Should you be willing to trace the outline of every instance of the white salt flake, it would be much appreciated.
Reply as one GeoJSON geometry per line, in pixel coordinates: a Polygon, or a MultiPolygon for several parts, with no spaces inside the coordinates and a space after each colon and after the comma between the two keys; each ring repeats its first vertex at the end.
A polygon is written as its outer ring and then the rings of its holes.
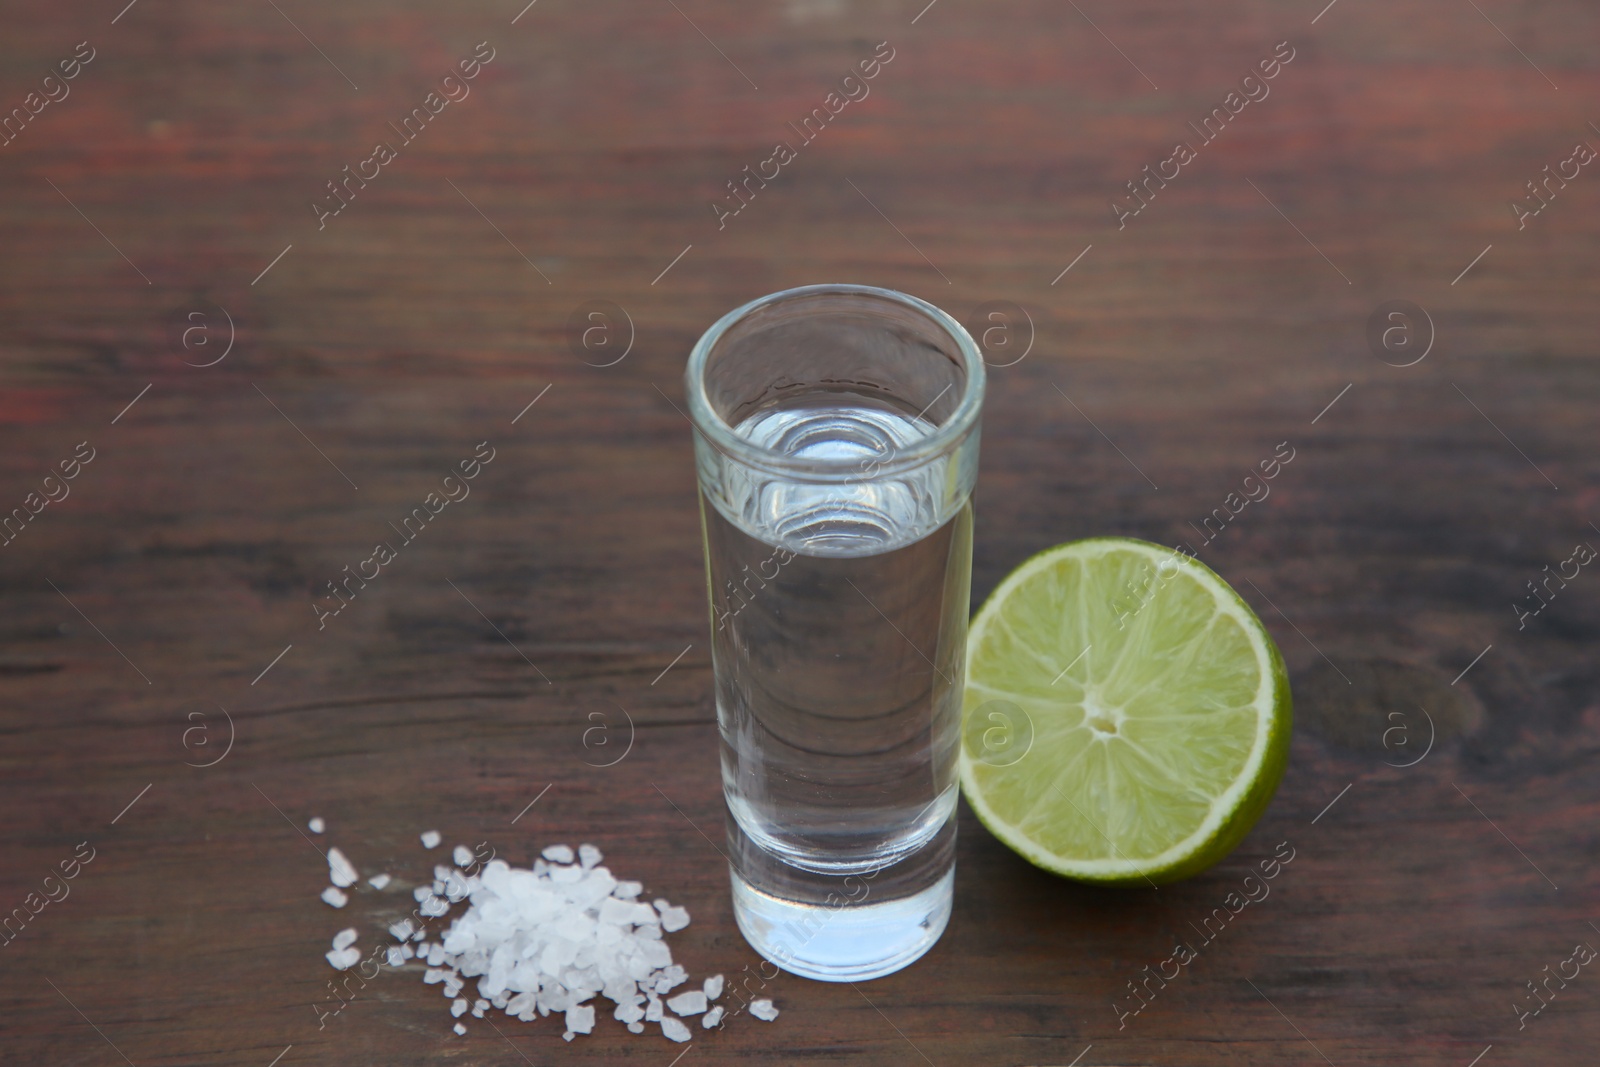
{"type": "Polygon", "coordinates": [[[420,836],[420,840],[423,847],[430,850],[438,846],[441,842],[442,838],[439,832],[434,830],[424,832],[420,836]]]}
{"type": "Polygon", "coordinates": [[[703,991],[697,990],[690,990],[666,1001],[666,1006],[679,1016],[687,1016],[701,1014],[707,1010],[707,998],[703,991]]]}
{"type": "Polygon", "coordinates": [[[458,1035],[463,1036],[467,1033],[466,1027],[462,1023],[458,1022],[453,1027],[454,1032],[458,1035]]]}
{"type": "Polygon", "coordinates": [[[356,869],[337,847],[333,847],[328,850],[327,856],[330,872],[330,879],[335,886],[342,888],[352,885],[360,878],[356,869]]]}
{"type": "Polygon", "coordinates": [[[352,946],[341,949],[331,950],[324,955],[327,960],[336,970],[345,970],[357,963],[361,957],[360,951],[352,946]]]}
{"type": "Polygon", "coordinates": [[[369,884],[375,889],[380,890],[384,889],[391,882],[391,876],[386,873],[381,873],[368,879],[369,884]]]}
{"type": "Polygon", "coordinates": [[[308,822],[308,828],[312,833],[321,834],[325,831],[325,824],[323,819],[319,817],[313,817],[308,822]]]}
{"type": "Polygon", "coordinates": [[[342,950],[355,943],[358,937],[358,931],[354,928],[346,928],[334,936],[332,943],[333,950],[342,950]]]}
{"type": "Polygon", "coordinates": [[[334,886],[327,886],[321,894],[321,899],[326,903],[335,908],[343,908],[348,902],[348,895],[334,886]]]}
{"type": "MultiPolygon", "coordinates": [[[[426,933],[413,915],[388,927],[399,943],[385,951],[390,964],[397,967],[410,957],[424,962],[423,983],[439,986],[457,1020],[467,1013],[488,1020],[493,1009],[524,1022],[553,1015],[562,1020],[564,1038],[593,1033],[601,995],[616,1005],[613,1017],[635,1034],[655,1022],[671,1041],[688,1042],[692,1031],[678,1017],[702,1016],[701,1025],[708,1029],[722,1025],[727,1009],[709,1003],[723,992],[723,975],[689,986],[664,1004],[663,995],[689,981],[687,969],[674,963],[663,933],[688,925],[688,912],[663,900],[645,903],[640,882],[619,881],[601,862],[602,854],[593,845],[547,847],[527,870],[494,858],[481,866],[463,845],[450,854],[459,867],[436,865],[432,877],[413,892],[422,918],[447,917],[456,903],[467,902],[446,927],[426,933]]],[[[432,830],[423,840],[430,849],[441,842],[432,830]]],[[[330,964],[349,966],[344,957],[330,954],[330,964]]]]}
{"type": "Polygon", "coordinates": [[[751,1001],[749,1006],[750,1014],[757,1019],[769,1022],[775,1020],[780,1013],[770,998],[759,998],[751,1001]]]}

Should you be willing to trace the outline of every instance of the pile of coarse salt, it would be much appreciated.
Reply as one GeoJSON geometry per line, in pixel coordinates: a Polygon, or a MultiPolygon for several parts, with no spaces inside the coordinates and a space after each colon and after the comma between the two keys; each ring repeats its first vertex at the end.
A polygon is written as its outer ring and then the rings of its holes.
{"type": "MultiPolygon", "coordinates": [[[[436,865],[434,883],[414,889],[418,916],[443,918],[457,902],[469,902],[440,940],[430,943],[409,917],[388,927],[399,943],[386,950],[387,963],[396,968],[413,959],[426,964],[425,983],[441,984],[457,1020],[468,1012],[481,1019],[493,1008],[525,1022],[554,1013],[564,1015],[566,1041],[594,1030],[597,994],[614,1003],[613,1017],[638,1034],[654,1023],[669,1040],[686,1043],[692,1034],[685,1021],[697,1017],[704,1030],[720,1026],[727,1012],[717,1002],[725,983],[720,974],[672,997],[667,995],[689,980],[686,970],[674,962],[663,936],[688,926],[689,912],[662,899],[641,902],[642,883],[618,880],[601,864],[601,851],[586,843],[575,852],[566,844],[547,847],[529,871],[493,858],[476,874],[473,852],[459,845],[451,855],[457,866],[436,865]],[[477,978],[477,996],[471,1003],[461,994],[470,978],[477,978]]],[[[337,969],[347,969],[360,957],[353,928],[338,934],[326,958],[337,969]]],[[[342,853],[329,849],[330,873],[337,887],[352,884],[358,876],[342,853]]],[[[766,1022],[777,1018],[778,1010],[768,998],[750,1002],[750,1015],[766,1022]]],[[[426,848],[436,847],[440,836],[431,830],[421,838],[426,848]]],[[[458,1020],[454,1032],[465,1035],[467,1027],[458,1020]]]]}

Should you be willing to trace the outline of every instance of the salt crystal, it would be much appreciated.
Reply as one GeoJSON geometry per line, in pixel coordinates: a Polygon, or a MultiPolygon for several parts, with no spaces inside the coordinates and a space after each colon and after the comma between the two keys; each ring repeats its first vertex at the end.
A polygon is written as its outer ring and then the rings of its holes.
{"type": "Polygon", "coordinates": [[[360,950],[353,947],[348,947],[341,949],[330,950],[324,956],[334,968],[340,970],[345,970],[357,963],[361,957],[360,950]]]}
{"type": "MultiPolygon", "coordinates": [[[[424,984],[440,986],[454,1017],[490,1018],[491,1008],[523,1021],[554,1015],[563,1020],[566,1040],[593,1033],[598,1007],[593,998],[602,995],[617,1006],[612,1016],[634,1033],[644,1033],[647,1023],[659,1024],[664,1035],[677,1043],[690,1041],[691,1029],[677,1017],[700,1016],[705,1030],[722,1026],[728,1010],[710,1003],[724,992],[724,976],[716,975],[662,1002],[667,993],[688,981],[688,970],[675,962],[663,935],[689,924],[688,911],[661,899],[645,903],[640,882],[619,881],[601,864],[601,850],[586,844],[576,850],[564,845],[549,846],[528,870],[495,859],[480,867],[464,845],[451,851],[457,867],[435,865],[432,879],[414,889],[419,916],[447,917],[454,902],[470,902],[447,927],[430,933],[418,928],[416,916],[393,923],[388,929],[400,944],[385,951],[392,967],[411,957],[426,963],[424,984]],[[476,999],[465,990],[475,984],[476,999]]],[[[345,943],[348,956],[329,953],[330,964],[347,968],[359,959],[359,950],[345,943]]],[[[441,842],[432,830],[423,840],[430,849],[441,842]]],[[[768,1001],[766,1019],[777,1015],[768,1001]]]]}
{"type": "Polygon", "coordinates": [[[368,879],[369,883],[374,889],[381,890],[385,888],[391,881],[391,876],[386,873],[381,873],[368,879]]]}
{"type": "Polygon", "coordinates": [[[749,1006],[750,1014],[757,1019],[769,1022],[775,1020],[780,1013],[770,998],[759,998],[752,1001],[749,1006]]]}
{"type": "Polygon", "coordinates": [[[463,1023],[457,1022],[453,1028],[454,1032],[458,1035],[464,1036],[467,1032],[466,1028],[463,1023]]]}
{"type": "Polygon", "coordinates": [[[342,888],[352,885],[360,878],[356,869],[337,847],[333,847],[328,850],[327,856],[330,872],[330,879],[335,886],[342,888]]]}
{"type": "Polygon", "coordinates": [[[632,923],[635,912],[635,905],[631,902],[613,897],[609,897],[601,902],[598,912],[598,919],[600,923],[618,926],[632,923]]]}
{"type": "Polygon", "coordinates": [[[346,928],[334,936],[332,943],[332,947],[336,950],[342,950],[355,943],[358,937],[358,931],[354,928],[346,928]]]}
{"type": "Polygon", "coordinates": [[[334,908],[343,908],[348,902],[348,895],[332,885],[324,889],[321,895],[321,899],[334,908]]]}
{"type": "Polygon", "coordinates": [[[442,838],[439,832],[431,830],[420,834],[420,840],[423,847],[430,850],[438,846],[441,842],[442,838]]]}
{"type": "Polygon", "coordinates": [[[701,990],[690,990],[666,1001],[667,1007],[680,1016],[686,1016],[704,1013],[707,1008],[707,998],[701,990]]]}
{"type": "Polygon", "coordinates": [[[319,817],[312,817],[307,824],[312,833],[321,834],[325,831],[325,824],[323,819],[319,817]]]}

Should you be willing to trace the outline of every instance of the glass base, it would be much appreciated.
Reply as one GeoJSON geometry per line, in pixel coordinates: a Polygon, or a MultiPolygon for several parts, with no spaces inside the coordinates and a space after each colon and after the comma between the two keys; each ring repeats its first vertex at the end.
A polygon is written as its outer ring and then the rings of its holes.
{"type": "Polygon", "coordinates": [[[854,874],[829,874],[797,868],[757,845],[730,814],[728,828],[733,907],[737,924],[749,944],[763,957],[789,973],[822,981],[849,982],[881,977],[899,971],[925,954],[940,938],[952,912],[956,825],[953,813],[922,847],[894,860],[863,864],[854,874]]]}
{"type": "Polygon", "coordinates": [[[785,900],[762,892],[731,870],[735,918],[748,943],[762,956],[791,974],[822,981],[845,982],[874,979],[896,972],[923,956],[937,941],[946,927],[953,905],[954,865],[943,877],[920,893],[888,902],[830,905],[785,900]]]}

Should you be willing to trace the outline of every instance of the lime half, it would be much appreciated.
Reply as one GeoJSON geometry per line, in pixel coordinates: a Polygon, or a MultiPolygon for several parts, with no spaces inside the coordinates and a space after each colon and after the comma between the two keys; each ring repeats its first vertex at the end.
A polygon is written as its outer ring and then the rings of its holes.
{"type": "Polygon", "coordinates": [[[1269,803],[1287,763],[1292,714],[1288,677],[1281,654],[1255,614],[1231,587],[1205,565],[1161,545],[1127,538],[1096,538],[1059,545],[1027,560],[1003,581],[976,615],[969,634],[960,773],[964,794],[987,829],[1031,863],[1069,878],[1107,884],[1155,884],[1192,876],[1224,858],[1243,838],[1269,803]]]}

